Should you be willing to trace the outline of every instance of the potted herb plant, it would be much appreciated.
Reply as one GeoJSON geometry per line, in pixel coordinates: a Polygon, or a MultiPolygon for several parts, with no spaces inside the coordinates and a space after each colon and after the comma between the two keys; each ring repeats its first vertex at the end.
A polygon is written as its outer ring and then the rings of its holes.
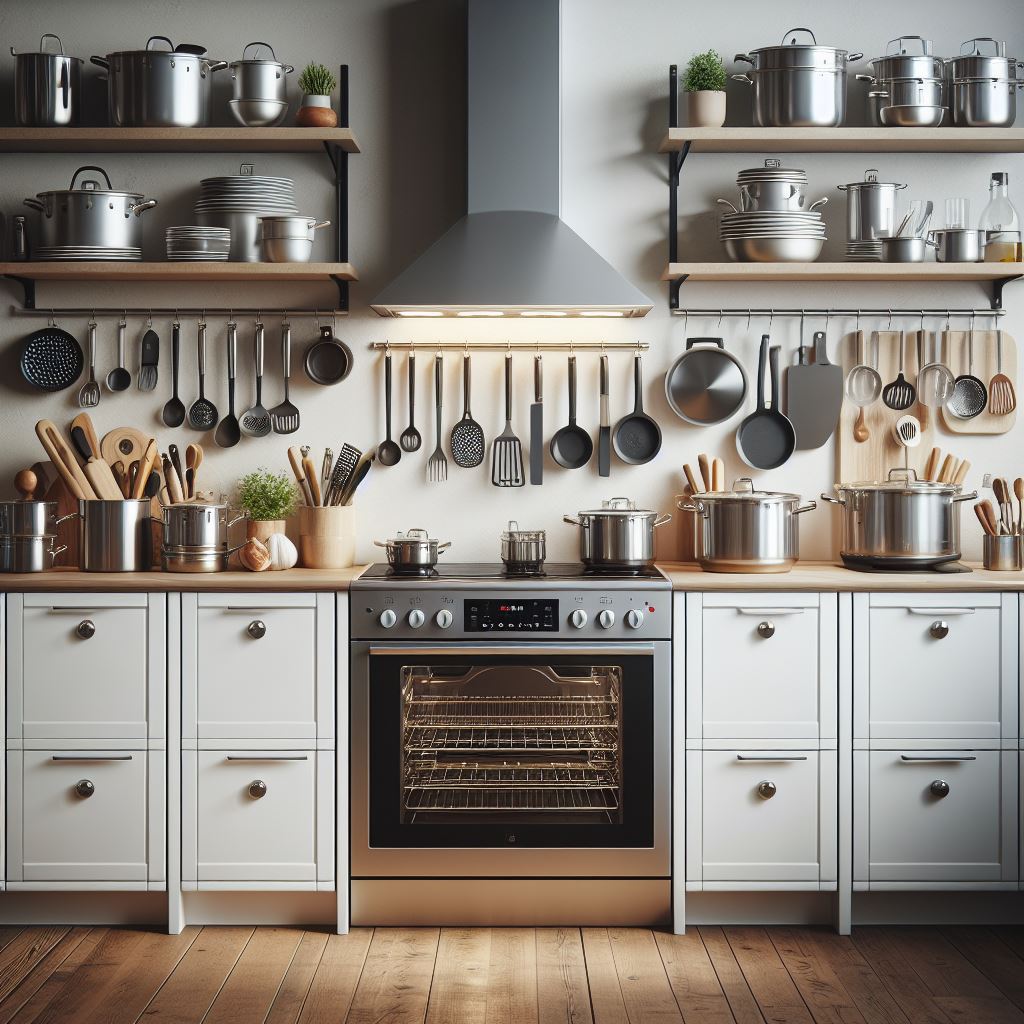
{"type": "Polygon", "coordinates": [[[690,127],[722,128],[726,115],[726,71],[721,56],[713,49],[692,56],[686,67],[684,75],[684,88],[688,95],[688,119],[690,127]]]}
{"type": "Polygon", "coordinates": [[[303,127],[337,127],[338,117],[331,104],[331,94],[337,86],[337,79],[326,66],[310,62],[301,73],[298,81],[299,87],[304,94],[302,103],[296,115],[296,125],[303,127]]]}
{"type": "Polygon", "coordinates": [[[262,467],[240,479],[238,486],[238,505],[248,513],[247,536],[265,542],[271,535],[285,532],[287,518],[294,512],[297,496],[295,485],[286,473],[274,473],[262,467]]]}

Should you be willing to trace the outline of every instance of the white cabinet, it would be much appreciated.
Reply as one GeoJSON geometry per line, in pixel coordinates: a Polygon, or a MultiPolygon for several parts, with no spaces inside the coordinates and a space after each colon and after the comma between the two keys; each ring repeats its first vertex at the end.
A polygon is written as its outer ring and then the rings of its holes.
{"type": "Polygon", "coordinates": [[[854,751],[856,807],[854,865],[856,887],[861,889],[940,888],[1017,888],[1018,823],[1017,818],[1018,791],[1017,754],[1012,750],[959,747],[926,748],[909,745],[854,751]]]}
{"type": "Polygon", "coordinates": [[[687,754],[688,783],[687,888],[694,889],[741,889],[762,888],[835,889],[837,875],[836,750],[808,751],[757,749],[692,751],[687,754]]]}

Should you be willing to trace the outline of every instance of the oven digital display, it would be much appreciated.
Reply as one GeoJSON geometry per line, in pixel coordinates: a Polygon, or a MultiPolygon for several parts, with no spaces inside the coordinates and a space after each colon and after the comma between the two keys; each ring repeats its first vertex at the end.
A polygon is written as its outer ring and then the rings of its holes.
{"type": "Polygon", "coordinates": [[[476,599],[466,599],[464,603],[464,622],[466,632],[482,632],[486,631],[503,632],[554,632],[558,630],[558,601],[553,599],[510,600],[476,599]]]}

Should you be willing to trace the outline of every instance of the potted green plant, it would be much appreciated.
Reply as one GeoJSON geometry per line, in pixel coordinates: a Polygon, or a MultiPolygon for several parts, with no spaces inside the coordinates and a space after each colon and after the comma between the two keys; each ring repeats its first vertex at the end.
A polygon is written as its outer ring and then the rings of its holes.
{"type": "Polygon", "coordinates": [[[287,518],[294,512],[297,498],[296,486],[286,473],[274,473],[262,467],[243,477],[238,484],[238,506],[248,513],[247,536],[264,542],[273,534],[285,532],[287,518]]]}
{"type": "Polygon", "coordinates": [[[722,128],[726,115],[726,71],[721,56],[713,49],[692,56],[684,71],[684,88],[688,95],[688,119],[690,127],[722,128]]]}
{"type": "Polygon", "coordinates": [[[299,87],[303,93],[303,100],[296,116],[296,125],[303,127],[337,127],[338,117],[331,104],[331,94],[337,86],[337,79],[325,65],[310,63],[302,71],[298,80],[299,87]]]}

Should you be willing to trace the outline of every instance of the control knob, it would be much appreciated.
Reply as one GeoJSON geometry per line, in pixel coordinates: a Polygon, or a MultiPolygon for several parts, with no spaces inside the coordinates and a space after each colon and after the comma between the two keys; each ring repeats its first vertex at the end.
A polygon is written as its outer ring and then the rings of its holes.
{"type": "Polygon", "coordinates": [[[425,623],[425,616],[423,611],[419,609],[413,609],[408,613],[407,620],[410,627],[415,628],[419,628],[425,623]]]}
{"type": "Polygon", "coordinates": [[[587,625],[588,619],[586,611],[582,609],[575,609],[571,614],[569,618],[570,624],[575,628],[580,629],[587,625]]]}
{"type": "Polygon", "coordinates": [[[607,629],[613,626],[615,622],[615,613],[607,608],[598,613],[598,623],[602,628],[607,629]]]}
{"type": "Polygon", "coordinates": [[[443,609],[436,613],[435,620],[436,625],[442,629],[447,629],[452,625],[453,617],[451,610],[443,609]]]}
{"type": "Polygon", "coordinates": [[[389,629],[395,626],[397,619],[396,612],[392,609],[388,608],[381,612],[378,620],[380,625],[384,628],[389,629]]]}
{"type": "Polygon", "coordinates": [[[628,627],[632,629],[637,629],[644,623],[644,613],[638,609],[630,609],[625,616],[625,622],[628,627]]]}

